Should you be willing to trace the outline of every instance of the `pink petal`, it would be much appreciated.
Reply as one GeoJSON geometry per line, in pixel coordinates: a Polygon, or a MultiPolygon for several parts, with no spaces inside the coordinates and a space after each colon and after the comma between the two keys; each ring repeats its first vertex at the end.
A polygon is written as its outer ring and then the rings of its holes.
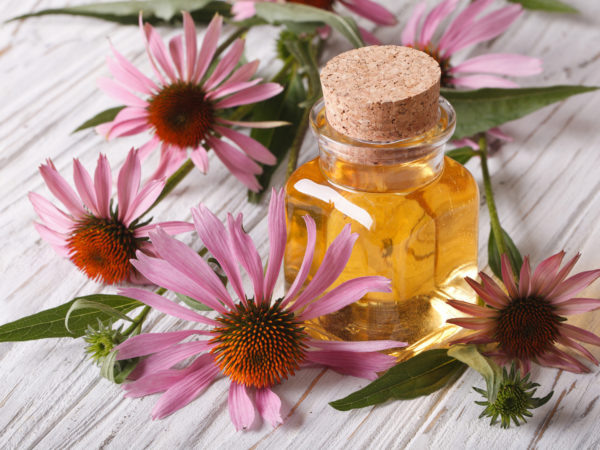
{"type": "Polygon", "coordinates": [[[262,168],[251,159],[229,144],[219,139],[208,137],[207,142],[215,153],[232,174],[251,190],[256,191],[260,190],[260,185],[256,179],[255,175],[262,172],[262,168]]]}
{"type": "Polygon", "coordinates": [[[102,217],[106,218],[110,217],[110,202],[112,187],[112,175],[110,166],[105,155],[100,154],[98,160],[94,177],[95,193],[96,191],[97,208],[101,216],[102,217]]]}
{"type": "Polygon", "coordinates": [[[178,382],[182,380],[193,371],[205,365],[199,364],[204,358],[208,358],[212,363],[212,357],[209,355],[200,355],[190,366],[183,369],[169,369],[156,372],[145,376],[135,381],[124,384],[122,389],[126,391],[125,398],[135,398],[166,391],[178,382]]]}
{"type": "Polygon", "coordinates": [[[450,23],[440,40],[438,45],[438,49],[443,56],[449,56],[453,53],[448,51],[449,45],[462,33],[466,32],[480,12],[484,10],[489,4],[493,3],[494,0],[477,0],[472,2],[450,23]]]}
{"type": "Polygon", "coordinates": [[[69,234],[75,223],[74,223],[72,219],[46,199],[38,194],[31,192],[29,192],[28,197],[33,206],[35,211],[43,222],[51,228],[60,233],[69,234]]]}
{"type": "Polygon", "coordinates": [[[358,29],[360,33],[362,38],[368,46],[369,45],[381,45],[381,43],[377,37],[366,29],[358,25],[358,29]]]}
{"type": "Polygon", "coordinates": [[[265,83],[260,85],[247,88],[234,94],[227,98],[216,103],[214,108],[222,109],[259,102],[272,97],[278,94],[283,90],[282,86],[276,83],[265,83]]]}
{"type": "Polygon", "coordinates": [[[115,348],[118,352],[116,360],[122,360],[147,355],[159,352],[170,347],[186,338],[195,334],[211,334],[211,331],[193,330],[184,330],[182,331],[155,333],[146,333],[131,337],[116,347],[115,348]]]}
{"type": "Polygon", "coordinates": [[[401,38],[402,45],[407,46],[411,46],[415,45],[416,36],[418,27],[424,12],[426,8],[426,3],[421,1],[415,8],[404,29],[402,33],[401,38]]]}
{"type": "Polygon", "coordinates": [[[499,54],[487,54],[471,58],[450,69],[450,73],[475,73],[480,72],[511,76],[526,76],[538,74],[542,72],[542,62],[539,58],[534,58],[519,54],[497,53],[499,54]]]}
{"type": "Polygon", "coordinates": [[[218,126],[214,126],[214,130],[232,141],[247,154],[255,160],[265,164],[273,165],[277,162],[276,158],[267,148],[257,141],[249,136],[229,128],[218,126]]]}
{"type": "Polygon", "coordinates": [[[138,149],[138,155],[141,161],[144,161],[149,155],[160,143],[160,139],[156,136],[155,136],[138,149]]]}
{"type": "Polygon", "coordinates": [[[482,344],[494,342],[496,341],[491,333],[490,330],[479,331],[471,334],[470,335],[453,340],[449,343],[453,344],[462,343],[482,344]]]}
{"type": "Polygon", "coordinates": [[[242,82],[246,82],[250,80],[255,73],[259,65],[259,60],[254,60],[254,61],[244,64],[237,69],[233,73],[229,78],[219,89],[223,89],[228,87],[228,86],[242,82]]]}
{"type": "Polygon", "coordinates": [[[595,345],[600,346],[600,337],[588,331],[583,329],[563,322],[560,326],[561,333],[564,335],[577,340],[583,342],[595,345]]]}
{"type": "Polygon", "coordinates": [[[259,122],[237,121],[233,121],[217,117],[216,121],[222,124],[253,128],[271,128],[283,126],[288,126],[290,122],[280,121],[265,121],[259,122]]]}
{"type": "Polygon", "coordinates": [[[197,83],[202,79],[207,69],[211,63],[217,47],[217,44],[221,30],[222,24],[222,16],[216,14],[208,26],[202,44],[201,48],[196,61],[196,65],[193,78],[193,81],[197,83]]]}
{"type": "Polygon", "coordinates": [[[232,5],[231,10],[232,14],[234,14],[234,21],[240,21],[254,16],[256,12],[255,9],[254,1],[237,1],[232,5]]]}
{"type": "Polygon", "coordinates": [[[340,373],[357,377],[373,380],[377,378],[377,373],[384,371],[394,366],[397,359],[391,356],[376,352],[359,353],[354,351],[330,350],[320,350],[306,352],[306,361],[328,367],[340,373]]]}
{"type": "Polygon", "coordinates": [[[210,91],[221,83],[233,70],[238,63],[243,53],[245,42],[241,39],[236,39],[236,40],[221,60],[220,60],[215,69],[204,85],[205,92],[210,91]]]}
{"type": "MultiPolygon", "coordinates": [[[[56,231],[49,228],[45,225],[34,222],[34,226],[36,230],[44,240],[50,244],[54,247],[55,246],[60,249],[65,248],[67,244],[66,237],[60,233],[56,231]]],[[[63,251],[60,251],[61,256],[68,256],[68,251],[65,255],[63,251]]]]}
{"type": "Polygon", "coordinates": [[[600,270],[592,270],[588,271],[582,272],[571,277],[561,283],[548,295],[548,299],[555,304],[559,304],[569,299],[574,295],[584,289],[600,277],[600,270]]]}
{"type": "Polygon", "coordinates": [[[307,230],[307,242],[303,259],[301,266],[293,282],[284,298],[282,305],[282,308],[289,303],[289,301],[293,299],[302,287],[306,279],[311,267],[315,249],[316,237],[316,225],[313,218],[305,214],[303,218],[305,222],[307,230]]]}
{"type": "Polygon", "coordinates": [[[166,74],[173,82],[177,82],[177,77],[169,60],[167,50],[162,40],[158,34],[150,24],[145,24],[144,28],[148,39],[148,43],[152,54],[166,74]]]}
{"type": "Polygon", "coordinates": [[[185,232],[192,231],[195,229],[194,225],[190,223],[181,221],[167,221],[165,222],[161,222],[159,223],[146,225],[135,229],[134,233],[135,237],[149,237],[149,232],[154,230],[159,227],[168,234],[173,235],[185,232]]]}
{"type": "Polygon", "coordinates": [[[466,277],[465,280],[474,291],[483,299],[485,303],[495,308],[500,309],[504,308],[507,304],[504,297],[500,298],[496,298],[492,293],[487,291],[483,286],[479,284],[474,280],[469,277],[466,277]]]}
{"type": "Polygon", "coordinates": [[[150,235],[153,244],[160,257],[166,261],[176,270],[197,284],[201,289],[202,295],[196,295],[198,300],[214,309],[223,313],[226,312],[219,300],[227,304],[230,308],[234,308],[234,303],[220,279],[204,259],[185,244],[169,236],[166,232],[159,228],[155,232],[150,235]]]}
{"type": "Polygon", "coordinates": [[[483,307],[466,302],[457,300],[448,300],[447,302],[449,305],[462,312],[476,317],[487,318],[498,317],[498,310],[490,308],[483,307]]]}
{"type": "MultiPolygon", "coordinates": [[[[213,326],[218,326],[218,322],[203,316],[173,302],[160,295],[138,288],[124,288],[119,291],[119,294],[128,297],[136,299],[149,306],[163,313],[185,320],[202,323],[213,326]]],[[[138,255],[143,254],[138,251],[138,255]]]]}
{"type": "Polygon", "coordinates": [[[149,94],[153,91],[157,91],[158,89],[157,85],[149,78],[140,71],[128,60],[117,51],[112,45],[110,45],[117,62],[119,63],[124,70],[133,76],[138,80],[145,86],[145,90],[141,91],[149,94]]]}
{"type": "Polygon", "coordinates": [[[487,330],[493,328],[494,324],[494,320],[490,318],[455,318],[449,319],[445,322],[454,324],[460,326],[464,328],[475,330],[487,330]]]}
{"type": "Polygon", "coordinates": [[[195,341],[174,345],[168,348],[143,359],[139,363],[131,374],[131,379],[139,379],[156,372],[168,369],[190,357],[205,353],[213,347],[207,339],[206,341],[195,341]]]}
{"type": "Polygon", "coordinates": [[[203,367],[193,372],[167,390],[160,398],[152,410],[152,419],[160,419],[165,417],[182,408],[198,397],[212,382],[219,373],[219,369],[213,364],[208,364],[203,367]]]}
{"type": "Polygon", "coordinates": [[[233,218],[229,213],[228,218],[228,229],[230,240],[230,246],[237,260],[246,271],[252,281],[254,289],[254,298],[256,303],[261,303],[264,298],[263,286],[264,278],[261,259],[251,238],[243,231],[241,223],[235,223],[233,218]]]}
{"type": "Polygon", "coordinates": [[[587,373],[591,371],[579,361],[570,355],[554,347],[544,355],[537,357],[538,361],[543,364],[543,361],[547,361],[549,366],[558,368],[577,373],[587,373]]]}
{"type": "Polygon", "coordinates": [[[464,139],[453,140],[451,143],[454,149],[455,148],[465,147],[467,146],[473,149],[474,150],[479,150],[479,146],[476,142],[469,138],[462,138],[464,139]]]}
{"type": "Polygon", "coordinates": [[[270,249],[268,260],[268,265],[264,280],[264,284],[265,298],[270,300],[279,274],[281,269],[287,239],[287,235],[285,211],[285,193],[282,188],[278,192],[273,188],[271,194],[271,198],[268,213],[268,228],[270,249]]]}
{"type": "Polygon", "coordinates": [[[152,180],[147,183],[139,192],[133,200],[124,219],[125,226],[127,226],[136,219],[140,217],[156,200],[160,195],[164,188],[165,184],[165,180],[152,180]]]}
{"type": "Polygon", "coordinates": [[[123,137],[135,135],[152,128],[148,121],[147,117],[140,117],[140,118],[124,121],[117,123],[113,123],[108,134],[107,138],[110,140],[116,137],[123,137]]]}
{"type": "Polygon", "coordinates": [[[518,84],[510,80],[491,75],[474,75],[470,76],[452,77],[449,81],[449,83],[456,87],[463,87],[472,89],[497,87],[498,88],[513,88],[518,87],[518,84]]]}
{"type": "Polygon", "coordinates": [[[260,389],[257,389],[255,396],[256,406],[260,415],[274,427],[283,422],[280,412],[281,406],[281,400],[275,393],[268,388],[264,388],[260,389]]]}
{"type": "Polygon", "coordinates": [[[132,148],[129,152],[127,157],[122,167],[119,172],[117,184],[118,200],[118,218],[124,223],[140,185],[141,175],[141,163],[137,155],[136,151],[132,148]]]}
{"type": "Polygon", "coordinates": [[[391,292],[390,280],[384,277],[376,276],[366,276],[349,280],[341,284],[314,302],[309,304],[306,308],[300,315],[302,320],[310,320],[323,315],[337,311],[359,300],[365,295],[370,292],[391,292]]]}
{"type": "Polygon", "coordinates": [[[504,304],[509,304],[510,300],[505,293],[495,281],[491,277],[486,274],[482,272],[480,275],[482,282],[483,288],[488,292],[492,294],[495,298],[499,300],[504,304]]]}
{"type": "Polygon", "coordinates": [[[229,390],[228,404],[230,417],[237,431],[249,428],[252,424],[254,420],[254,406],[248,394],[245,386],[232,381],[229,390]]]}
{"type": "Polygon", "coordinates": [[[180,35],[172,38],[169,43],[169,48],[170,54],[178,75],[178,79],[184,80],[186,76],[184,73],[183,48],[183,37],[180,35]]]}
{"type": "Polygon", "coordinates": [[[514,140],[513,137],[503,132],[500,128],[496,127],[489,129],[486,133],[490,136],[503,141],[507,142],[511,142],[514,140]]]}
{"type": "Polygon", "coordinates": [[[192,151],[190,154],[190,158],[194,164],[201,172],[206,173],[208,170],[209,163],[208,159],[208,155],[205,149],[201,146],[192,151]]]}
{"type": "Polygon", "coordinates": [[[150,89],[145,81],[124,68],[121,64],[109,57],[106,58],[107,65],[115,80],[122,84],[131,90],[148,95],[153,95],[152,89],[150,89]]]}
{"type": "Polygon", "coordinates": [[[86,217],[87,213],[82,206],[81,200],[65,180],[57,171],[51,163],[40,165],[39,170],[49,189],[52,193],[67,209],[71,214],[77,218],[81,218],[86,217]]]}
{"type": "Polygon", "coordinates": [[[221,98],[231,94],[235,92],[241,91],[250,87],[255,86],[263,80],[260,78],[256,78],[255,80],[235,83],[225,83],[221,86],[207,94],[206,98],[212,100],[221,98]]]}
{"type": "Polygon", "coordinates": [[[74,157],[73,164],[73,177],[76,188],[80,197],[84,204],[91,213],[98,216],[99,212],[96,205],[96,196],[92,179],[89,174],[78,160],[74,157]]]}
{"type": "Polygon", "coordinates": [[[97,82],[98,86],[109,95],[118,100],[122,102],[128,106],[132,106],[141,108],[145,108],[149,105],[146,101],[138,97],[119,85],[111,79],[107,78],[100,78],[97,82]]]}
{"type": "Polygon", "coordinates": [[[521,298],[525,298],[529,296],[531,292],[531,285],[530,281],[531,277],[531,271],[529,261],[529,257],[525,255],[523,263],[520,274],[519,281],[519,294],[521,298]]]}
{"type": "Polygon", "coordinates": [[[419,41],[421,45],[428,45],[441,21],[445,19],[450,14],[455,10],[458,0],[446,0],[437,5],[427,16],[423,24],[419,41]]]}
{"type": "Polygon", "coordinates": [[[557,341],[564,346],[569,347],[577,351],[587,359],[594,364],[598,366],[598,361],[591,352],[581,345],[572,339],[565,336],[560,336],[557,341]]]}
{"type": "Polygon", "coordinates": [[[395,15],[381,5],[370,0],[340,0],[342,4],[355,13],[377,24],[390,26],[396,24],[397,22],[395,15]]]}
{"type": "Polygon", "coordinates": [[[387,340],[357,341],[326,341],[310,339],[305,342],[310,346],[325,350],[336,351],[357,352],[359,353],[380,351],[403,347],[408,345],[406,342],[387,340]]]}
{"type": "Polygon", "coordinates": [[[565,254],[564,251],[562,251],[546,259],[539,264],[535,270],[531,279],[532,293],[531,295],[538,295],[547,290],[548,286],[552,285],[558,272],[560,265],[565,254]]]}
{"type": "Polygon", "coordinates": [[[590,298],[573,298],[555,305],[556,307],[556,313],[560,315],[569,315],[578,314],[590,311],[593,311],[600,308],[600,299],[590,298]]]}
{"type": "Polygon", "coordinates": [[[508,257],[506,254],[503,254],[501,258],[501,269],[503,282],[508,292],[509,298],[518,298],[518,290],[516,285],[512,266],[508,257]]]}
{"type": "Polygon", "coordinates": [[[187,72],[186,80],[192,80],[196,63],[197,45],[196,29],[195,28],[194,22],[191,16],[187,11],[182,11],[183,19],[185,41],[187,72]]]}

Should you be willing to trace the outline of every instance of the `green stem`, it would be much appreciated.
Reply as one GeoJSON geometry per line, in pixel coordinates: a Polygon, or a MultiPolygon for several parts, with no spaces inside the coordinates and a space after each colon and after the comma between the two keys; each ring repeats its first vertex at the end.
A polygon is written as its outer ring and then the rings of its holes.
{"type": "Polygon", "coordinates": [[[222,53],[238,38],[244,35],[249,29],[249,27],[240,27],[227,38],[222,44],[218,46],[215,52],[214,58],[218,57],[222,53]]]}
{"type": "Polygon", "coordinates": [[[289,152],[289,156],[286,177],[287,180],[296,169],[300,149],[302,145],[308,126],[311,109],[310,107],[306,107],[304,111],[289,152]]]}
{"type": "Polygon", "coordinates": [[[152,205],[144,212],[142,216],[147,214],[166,197],[169,193],[173,191],[178,184],[191,172],[194,167],[193,162],[189,159],[181,165],[180,168],[169,177],[161,193],[152,205]]]}
{"type": "Polygon", "coordinates": [[[481,159],[481,165],[485,192],[486,202],[489,211],[491,228],[500,255],[507,254],[507,248],[504,239],[495,202],[487,160],[487,142],[485,136],[484,136],[479,139],[479,145],[480,149],[477,153],[481,159]]]}

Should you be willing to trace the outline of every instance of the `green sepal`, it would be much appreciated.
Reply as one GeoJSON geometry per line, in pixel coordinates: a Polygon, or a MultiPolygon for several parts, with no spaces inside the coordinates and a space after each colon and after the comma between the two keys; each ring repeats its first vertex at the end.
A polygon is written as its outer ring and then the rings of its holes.
{"type": "Polygon", "coordinates": [[[117,107],[110,108],[99,113],[87,120],[75,129],[73,133],[97,126],[101,124],[113,121],[117,115],[126,106],[119,106],[117,107]]]}
{"type": "Polygon", "coordinates": [[[390,369],[379,378],[363,388],[342,399],[330,402],[331,407],[343,411],[375,405],[391,399],[406,400],[429,394],[438,390],[447,384],[456,374],[461,373],[466,367],[463,363],[452,357],[448,356],[447,349],[437,349],[427,351],[398,364],[390,369]]]}
{"type": "Polygon", "coordinates": [[[116,384],[120,384],[124,382],[129,374],[133,371],[139,362],[139,358],[134,358],[120,361],[116,361],[117,351],[112,351],[102,362],[100,369],[100,375],[110,381],[116,384]]]}
{"type": "MultiPolygon", "coordinates": [[[[498,250],[497,241],[494,236],[493,229],[490,229],[490,234],[488,240],[488,263],[493,272],[498,278],[502,279],[501,264],[501,257],[498,250]]],[[[513,240],[503,228],[502,231],[503,238],[507,251],[508,257],[513,269],[516,274],[520,273],[523,262],[523,258],[513,240]]]]}

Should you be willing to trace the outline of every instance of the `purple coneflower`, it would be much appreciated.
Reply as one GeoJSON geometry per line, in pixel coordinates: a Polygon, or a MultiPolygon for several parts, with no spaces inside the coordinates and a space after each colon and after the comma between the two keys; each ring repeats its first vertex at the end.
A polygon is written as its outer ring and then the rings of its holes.
{"type": "Polygon", "coordinates": [[[276,83],[262,83],[260,78],[252,79],[258,67],[258,60],[238,66],[244,50],[244,40],[237,39],[209,75],[209,68],[213,64],[223,20],[218,14],[211,20],[199,51],[194,23],[189,13],[183,12],[184,33],[171,39],[167,47],[151,25],[140,23],[146,43],[147,52],[158,83],[144,75],[131,63],[113,48],[114,59],[108,58],[108,66],[115,79],[103,78],[99,80],[99,87],[126,105],[112,122],[98,126],[98,131],[110,138],[150,131],[154,136],[140,148],[140,156],[143,160],[154,148],[161,147],[161,159],[155,177],[167,176],[174,172],[188,156],[187,149],[191,149],[190,158],[203,173],[208,170],[207,149],[212,149],[229,170],[249,188],[255,191],[261,189],[255,175],[262,173],[261,163],[273,165],[276,161],[274,155],[259,142],[231,127],[236,126],[261,128],[279,126],[282,122],[241,122],[226,119],[222,113],[230,108],[262,101],[280,93],[283,87],[276,83]]]}
{"type": "Polygon", "coordinates": [[[149,252],[148,232],[159,226],[166,232],[173,234],[193,230],[192,224],[176,221],[156,224],[140,223],[140,217],[154,202],[160,194],[165,184],[164,180],[154,180],[147,183],[140,190],[141,164],[136,151],[132,149],[118,175],[118,206],[111,207],[112,179],[111,169],[106,156],[100,154],[93,179],[76,158],[73,163],[73,176],[77,193],[72,189],[50,161],[40,166],[40,172],[52,194],[63,204],[67,211],[66,213],[38,194],[29,192],[29,198],[42,222],[33,224],[41,237],[52,245],[58,254],[69,259],[91,279],[110,284],[126,281],[147,282],[131,265],[130,259],[135,257],[136,251],[149,252]]]}
{"type": "Polygon", "coordinates": [[[463,343],[483,344],[496,343],[498,348],[489,354],[503,364],[518,360],[525,373],[529,372],[531,362],[579,373],[590,371],[579,360],[555,346],[559,344],[578,352],[594,364],[598,364],[598,360],[577,341],[600,346],[600,337],[590,332],[567,323],[564,315],[577,314],[600,308],[600,299],[573,297],[600,277],[600,270],[586,271],[566,278],[581,255],[576,256],[560,268],[565,252],[560,252],[541,262],[532,275],[527,256],[521,270],[519,280],[515,281],[509,261],[505,254],[502,258],[502,276],[506,293],[490,276],[480,272],[481,284],[469,278],[465,279],[487,305],[483,307],[456,300],[448,301],[453,307],[474,317],[451,319],[447,321],[477,332],[457,341],[463,343]]]}
{"type": "Polygon", "coordinates": [[[507,6],[481,16],[482,11],[494,1],[492,0],[477,0],[471,3],[453,19],[436,43],[433,39],[436,31],[442,21],[455,11],[459,0],[444,0],[438,5],[422,20],[426,7],[426,2],[419,3],[404,29],[401,39],[403,44],[426,52],[438,61],[442,69],[442,86],[448,86],[474,88],[493,87],[514,87],[518,86],[515,82],[499,76],[528,76],[541,73],[542,69],[541,60],[520,54],[504,53],[485,54],[468,59],[457,65],[452,64],[451,57],[457,52],[473,45],[493,39],[505,32],[508,28],[522,13],[522,5],[515,4],[507,6]]]}
{"type": "Polygon", "coordinates": [[[308,284],[304,286],[313,258],[316,236],[315,222],[306,215],[307,245],[303,262],[296,278],[286,295],[276,299],[272,293],[281,268],[286,240],[286,224],[283,192],[273,193],[268,216],[270,247],[268,266],[265,272],[259,255],[250,237],[243,231],[241,214],[236,219],[229,215],[227,229],[204,205],[192,210],[196,229],[204,245],[218,261],[226,275],[238,299],[234,300],[218,277],[204,260],[190,248],[158,229],[150,237],[159,257],[150,257],[138,251],[138,260],[132,262],[141,273],[156,284],[194,299],[214,309],[218,315],[213,319],[197,313],[159,295],[140,289],[124,289],[122,294],[139,300],[160,311],[178,318],[205,325],[204,329],[138,335],[118,346],[118,360],[150,355],[139,363],[132,375],[135,381],[124,385],[128,397],[137,397],[164,391],[151,413],[154,418],[162,418],[183,407],[200,395],[218,375],[229,377],[229,412],[236,429],[248,428],[253,422],[256,407],[260,415],[274,426],[282,421],[280,413],[281,400],[270,388],[305,366],[325,366],[342,373],[370,379],[394,365],[395,358],[378,351],[404,346],[400,341],[374,341],[354,342],[326,341],[310,338],[304,329],[304,321],[339,310],[371,291],[390,292],[389,280],[376,276],[367,276],[349,280],[323,294],[342,272],[350,256],[357,234],[351,234],[349,224],[328,248],[320,268],[308,284]],[[253,284],[253,297],[247,296],[243,289],[238,264],[244,268],[253,284]],[[186,368],[173,369],[173,365],[193,356],[197,356],[186,368]],[[206,339],[180,343],[184,338],[198,334],[206,339]]]}

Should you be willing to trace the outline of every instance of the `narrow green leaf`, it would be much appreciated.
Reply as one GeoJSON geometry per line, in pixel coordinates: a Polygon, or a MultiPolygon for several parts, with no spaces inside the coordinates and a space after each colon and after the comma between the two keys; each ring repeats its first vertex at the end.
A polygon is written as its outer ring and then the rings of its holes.
{"type": "Polygon", "coordinates": [[[94,127],[101,124],[113,121],[117,114],[126,106],[118,106],[103,111],[97,114],[83,123],[74,130],[73,133],[86,129],[94,127]]]}
{"type": "Polygon", "coordinates": [[[255,4],[256,15],[261,18],[272,24],[299,23],[307,23],[321,22],[327,24],[347,38],[352,45],[357,48],[365,45],[365,44],[354,20],[348,17],[344,17],[329,11],[301,4],[288,4],[265,2],[261,2],[255,4]]]}
{"type": "Polygon", "coordinates": [[[480,354],[475,345],[452,345],[448,351],[448,356],[452,357],[462,362],[478,372],[483,376],[486,381],[487,386],[488,398],[491,402],[495,401],[502,377],[502,369],[496,363],[480,354]]]}
{"type": "Polygon", "coordinates": [[[120,319],[132,322],[132,319],[115,308],[106,304],[82,298],[80,298],[75,300],[67,312],[65,319],[65,328],[70,332],[72,332],[69,326],[69,321],[71,314],[75,311],[83,309],[90,309],[104,312],[105,313],[116,319],[120,319]]]}
{"type": "MultiPolygon", "coordinates": [[[[501,278],[501,258],[492,229],[491,228],[488,243],[488,263],[493,272],[497,277],[501,278]]],[[[523,259],[517,247],[514,243],[512,239],[504,229],[502,229],[503,238],[507,249],[509,259],[514,270],[517,275],[520,271],[523,263],[523,259]]]]}
{"type": "Polygon", "coordinates": [[[569,13],[578,13],[579,11],[575,8],[561,1],[557,0],[508,0],[509,2],[521,4],[525,9],[546,11],[550,12],[569,13]]]}
{"type": "Polygon", "coordinates": [[[94,3],[63,8],[47,9],[15,17],[10,21],[38,16],[61,14],[91,17],[119,23],[137,25],[140,11],[142,11],[145,21],[153,24],[174,23],[180,22],[179,14],[181,10],[189,11],[197,22],[208,22],[216,12],[225,16],[230,16],[230,5],[224,1],[206,0],[148,0],[144,1],[122,1],[102,3],[94,3]]]}
{"type": "Polygon", "coordinates": [[[117,352],[113,350],[102,362],[100,369],[100,375],[110,381],[116,384],[120,384],[124,382],[129,374],[133,371],[139,362],[139,358],[136,358],[118,361],[116,360],[117,352]]]}
{"type": "Polygon", "coordinates": [[[464,370],[466,366],[455,358],[449,357],[445,349],[436,349],[424,352],[404,362],[400,363],[389,370],[382,376],[365,387],[342,399],[331,402],[330,405],[337,410],[345,411],[381,403],[390,399],[410,399],[420,396],[429,394],[443,387],[455,374],[464,370]]]}
{"type": "Polygon", "coordinates": [[[595,91],[599,87],[593,87],[573,85],[558,85],[546,87],[508,89],[490,88],[468,91],[448,89],[442,89],[442,95],[452,104],[456,111],[458,119],[454,139],[458,139],[474,135],[505,123],[522,117],[546,106],[574,95],[595,91]]]}
{"type": "Polygon", "coordinates": [[[447,151],[445,154],[459,163],[463,165],[467,163],[476,153],[471,147],[466,146],[447,151]]]}
{"type": "Polygon", "coordinates": [[[213,309],[202,303],[188,296],[182,294],[176,293],[175,292],[176,297],[181,301],[193,309],[200,311],[212,311],[213,309]]]}
{"type": "Polygon", "coordinates": [[[34,314],[0,326],[0,342],[33,340],[46,338],[67,337],[77,338],[84,335],[88,325],[96,325],[98,319],[106,324],[113,316],[103,311],[88,309],[83,309],[72,312],[69,322],[70,332],[65,326],[65,318],[71,307],[77,300],[82,299],[104,304],[124,313],[128,312],[142,305],[139,301],[118,295],[95,294],[77,298],[57,307],[34,314]]]}

